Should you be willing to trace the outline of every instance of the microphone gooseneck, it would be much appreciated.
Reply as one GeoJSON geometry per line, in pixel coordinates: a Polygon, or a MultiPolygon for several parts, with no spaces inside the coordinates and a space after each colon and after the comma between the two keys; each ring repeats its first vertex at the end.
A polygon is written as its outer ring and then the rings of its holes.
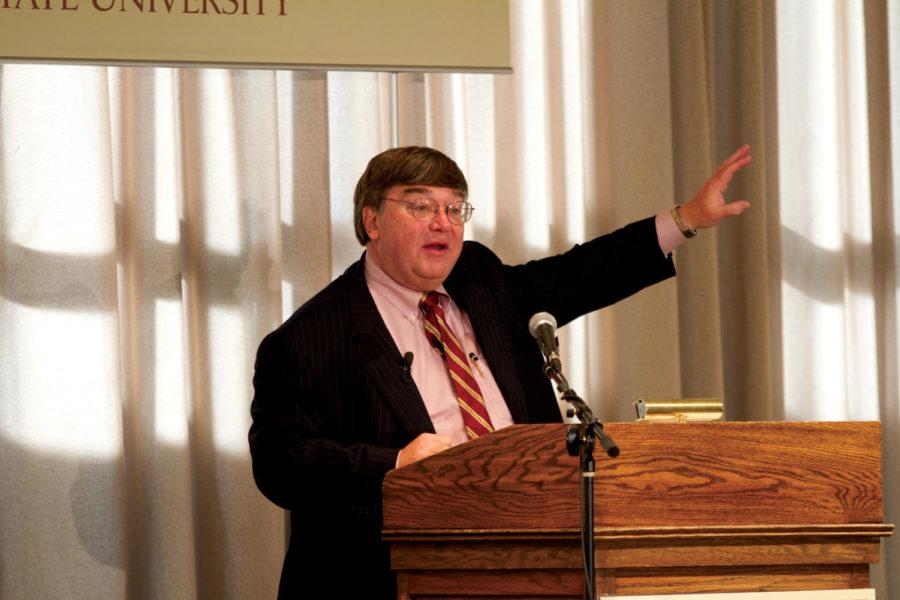
{"type": "Polygon", "coordinates": [[[593,484],[596,472],[593,454],[595,441],[599,439],[602,449],[612,458],[619,456],[619,448],[611,438],[604,432],[602,424],[595,418],[586,402],[569,386],[562,372],[556,335],[557,321],[550,313],[540,312],[533,315],[529,321],[529,331],[537,341],[545,359],[543,370],[545,376],[555,382],[563,400],[567,401],[571,406],[571,415],[578,417],[578,424],[571,424],[565,437],[568,455],[579,457],[581,524],[581,539],[586,599],[594,599],[595,570],[593,484]]]}

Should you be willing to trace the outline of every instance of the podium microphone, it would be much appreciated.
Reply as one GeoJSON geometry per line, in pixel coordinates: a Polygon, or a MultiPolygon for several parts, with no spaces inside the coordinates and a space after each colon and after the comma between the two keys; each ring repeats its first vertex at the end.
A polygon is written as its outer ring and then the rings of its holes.
{"type": "Polygon", "coordinates": [[[556,319],[550,313],[544,312],[540,312],[533,315],[529,321],[529,330],[532,336],[537,340],[542,352],[546,358],[547,364],[555,373],[561,374],[562,370],[556,333],[557,325],[556,319]]]}

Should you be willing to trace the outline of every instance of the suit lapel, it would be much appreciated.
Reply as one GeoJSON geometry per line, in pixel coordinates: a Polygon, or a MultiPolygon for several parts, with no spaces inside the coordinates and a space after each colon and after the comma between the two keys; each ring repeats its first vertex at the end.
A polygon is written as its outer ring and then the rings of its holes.
{"type": "Polygon", "coordinates": [[[507,333],[503,331],[504,320],[495,299],[487,287],[478,285],[471,285],[463,272],[458,277],[450,276],[444,286],[456,304],[468,315],[480,347],[513,418],[514,423],[528,423],[527,396],[517,372],[515,357],[517,353],[507,333]]]}
{"type": "Polygon", "coordinates": [[[415,383],[403,380],[402,356],[384,323],[365,282],[363,258],[352,269],[348,290],[353,336],[353,352],[387,403],[391,406],[398,420],[404,428],[413,433],[434,432],[434,428],[415,383]]]}

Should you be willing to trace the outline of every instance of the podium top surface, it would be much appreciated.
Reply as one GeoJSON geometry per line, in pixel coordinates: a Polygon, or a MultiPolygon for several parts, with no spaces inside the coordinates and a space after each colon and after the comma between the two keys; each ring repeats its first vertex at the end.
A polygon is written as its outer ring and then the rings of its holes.
{"type": "MultiPolygon", "coordinates": [[[[596,450],[595,498],[596,526],[601,528],[736,527],[749,526],[879,524],[883,521],[881,423],[873,422],[714,422],[706,423],[609,423],[605,428],[622,450],[615,460],[596,450]]],[[[566,424],[515,425],[389,473],[383,487],[385,530],[402,531],[558,531],[579,529],[578,459],[565,453],[566,424]]]]}

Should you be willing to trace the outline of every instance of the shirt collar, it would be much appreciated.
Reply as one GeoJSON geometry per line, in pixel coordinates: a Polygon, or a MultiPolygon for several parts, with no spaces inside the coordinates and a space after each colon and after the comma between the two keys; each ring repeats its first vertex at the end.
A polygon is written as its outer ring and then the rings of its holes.
{"type": "MultiPolygon", "coordinates": [[[[394,280],[377,265],[366,252],[364,263],[364,271],[367,285],[371,293],[376,294],[382,297],[408,319],[414,321],[420,317],[419,302],[423,296],[422,292],[404,286],[394,280]]],[[[449,296],[442,284],[436,291],[449,296]]],[[[442,305],[445,301],[442,296],[442,305]]]]}

